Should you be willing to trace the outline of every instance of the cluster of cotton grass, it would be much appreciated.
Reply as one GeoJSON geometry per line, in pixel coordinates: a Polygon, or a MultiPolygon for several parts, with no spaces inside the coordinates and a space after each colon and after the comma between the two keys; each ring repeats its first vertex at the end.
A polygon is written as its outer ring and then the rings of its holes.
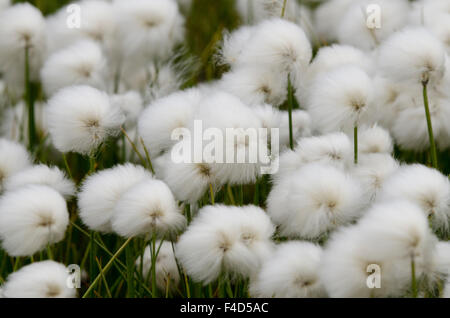
{"type": "MultiPolygon", "coordinates": [[[[224,34],[215,59],[228,70],[218,79],[181,90],[192,65],[179,63],[179,52],[185,37],[183,7],[189,7],[189,1],[161,0],[86,0],[77,2],[82,13],[81,28],[68,28],[67,7],[46,18],[32,5],[0,3],[0,105],[4,120],[0,142],[0,237],[3,250],[13,258],[12,272],[0,289],[3,297],[77,297],[76,289],[68,287],[67,259],[55,256],[56,244],[71,239],[73,228],[86,236],[83,244],[75,247],[83,257],[86,285],[81,296],[112,295],[110,288],[124,283],[127,297],[191,296],[191,292],[210,297],[441,297],[449,294],[450,246],[447,242],[450,217],[450,181],[439,170],[438,153],[450,148],[450,58],[450,6],[448,0],[328,0],[313,10],[292,0],[236,0],[236,6],[246,25],[224,34]],[[279,129],[279,156],[271,159],[280,169],[268,178],[260,173],[263,163],[175,162],[172,155],[177,146],[172,133],[182,128],[193,132],[198,121],[206,128],[216,128],[225,135],[227,128],[254,129],[279,129]],[[430,156],[421,163],[407,164],[393,156],[396,147],[403,151],[424,151],[430,156]],[[381,29],[367,27],[366,7],[375,4],[381,8],[381,29]],[[118,275],[108,287],[108,271],[114,267],[118,275]],[[56,165],[41,164],[45,152],[56,165]],[[114,153],[114,164],[106,162],[104,153],[114,153]],[[103,266],[97,256],[106,252],[108,260],[103,266]],[[116,238],[114,251],[104,242],[116,238]],[[86,172],[76,162],[90,163],[86,172]],[[35,96],[40,84],[42,96],[35,96]]],[[[224,150],[243,150],[247,156],[257,140],[247,141],[245,137],[222,144],[224,150]]],[[[276,136],[270,136],[264,152],[271,153],[276,136]]]]}

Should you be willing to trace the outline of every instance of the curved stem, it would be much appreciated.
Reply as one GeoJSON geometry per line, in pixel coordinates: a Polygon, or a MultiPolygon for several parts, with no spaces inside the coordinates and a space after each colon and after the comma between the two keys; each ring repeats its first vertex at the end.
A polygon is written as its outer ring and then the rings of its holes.
{"type": "Polygon", "coordinates": [[[354,127],[354,163],[357,164],[358,162],[358,127],[356,124],[354,127]]]}
{"type": "Polygon", "coordinates": [[[290,149],[292,150],[294,149],[293,130],[292,116],[293,104],[293,89],[292,84],[290,79],[290,75],[288,75],[288,103],[289,123],[289,141],[290,149]]]}
{"type": "Polygon", "coordinates": [[[423,95],[425,112],[426,116],[428,133],[429,137],[430,149],[430,153],[432,166],[436,169],[438,169],[437,154],[432,125],[431,117],[429,108],[429,104],[427,88],[428,81],[425,81],[422,83],[423,87],[423,95]]]}

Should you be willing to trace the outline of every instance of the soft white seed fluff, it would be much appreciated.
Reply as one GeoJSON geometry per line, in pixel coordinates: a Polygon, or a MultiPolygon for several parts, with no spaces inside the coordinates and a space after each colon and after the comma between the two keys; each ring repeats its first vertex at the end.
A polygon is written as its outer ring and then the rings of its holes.
{"type": "Polygon", "coordinates": [[[314,11],[314,26],[317,31],[320,43],[327,43],[328,41],[332,42],[337,40],[337,27],[340,23],[343,17],[347,11],[349,6],[358,0],[330,0],[321,3],[319,7],[314,11]]]}
{"type": "Polygon", "coordinates": [[[0,138],[0,192],[3,192],[4,183],[6,179],[30,166],[31,164],[30,158],[28,153],[24,146],[8,139],[0,138]]]}
{"type": "Polygon", "coordinates": [[[436,244],[436,252],[434,256],[435,258],[435,265],[436,271],[443,277],[447,277],[448,279],[450,272],[450,243],[447,241],[441,241],[436,244]]]}
{"type": "Polygon", "coordinates": [[[59,192],[47,186],[41,185],[28,185],[14,191],[8,192],[0,198],[0,237],[2,241],[2,246],[10,256],[30,256],[43,249],[49,244],[57,243],[63,239],[69,221],[69,217],[66,202],[59,192]]]}
{"type": "MultiPolygon", "coordinates": [[[[162,241],[157,240],[155,245],[157,254],[155,263],[156,269],[156,281],[158,288],[165,291],[169,285],[170,290],[175,290],[180,281],[180,277],[175,257],[173,250],[172,243],[167,241],[160,242],[162,241]]],[[[151,246],[146,246],[144,254],[142,264],[143,273],[145,278],[150,280],[149,274],[151,278],[152,257],[151,246]]],[[[136,269],[140,272],[141,264],[141,256],[139,256],[136,261],[136,269]]]]}
{"type": "Polygon", "coordinates": [[[299,81],[305,69],[309,63],[312,57],[312,51],[310,43],[302,28],[295,24],[281,19],[270,19],[263,22],[256,26],[253,35],[237,61],[236,65],[257,65],[277,69],[282,72],[291,73],[293,82],[299,81]]]}
{"type": "MultiPolygon", "coordinates": [[[[404,96],[399,98],[396,106],[399,110],[391,129],[394,138],[399,146],[404,149],[420,151],[426,151],[429,147],[429,139],[427,123],[423,104],[422,89],[418,89],[417,92],[412,92],[404,94],[404,96]]],[[[450,128],[448,124],[450,117],[450,99],[431,89],[428,94],[430,115],[433,127],[433,132],[436,144],[440,149],[444,150],[450,148],[450,128]]]]}
{"type": "Polygon", "coordinates": [[[274,223],[278,225],[281,235],[291,237],[299,237],[312,239],[317,238],[340,225],[353,221],[361,215],[364,201],[363,192],[359,182],[348,174],[332,166],[323,164],[313,163],[304,166],[297,171],[280,179],[273,187],[267,199],[267,210],[274,223]]]}
{"type": "Polygon", "coordinates": [[[374,62],[370,55],[357,48],[348,45],[336,44],[329,46],[321,47],[314,59],[308,68],[301,86],[297,88],[296,95],[297,93],[297,99],[302,102],[302,105],[308,106],[308,99],[311,87],[311,86],[318,75],[322,74],[340,66],[347,65],[355,65],[361,68],[368,74],[373,74],[374,62]]]}
{"type": "Polygon", "coordinates": [[[264,64],[264,68],[259,65],[247,65],[236,67],[231,71],[224,74],[222,78],[218,81],[217,86],[219,89],[235,95],[248,105],[258,105],[266,103],[275,106],[279,106],[287,99],[287,76],[285,72],[280,72],[266,64],[264,64]]]}
{"type": "Polygon", "coordinates": [[[410,203],[401,201],[394,201],[375,206],[368,213],[357,225],[347,228],[343,228],[332,236],[326,245],[320,268],[321,279],[330,297],[399,297],[406,294],[411,285],[411,256],[414,256],[416,268],[416,275],[418,279],[427,273],[435,241],[429,229],[427,220],[418,207],[410,203]],[[373,278],[377,267],[381,271],[380,282],[380,288],[368,288],[367,281],[374,283],[373,278]]]}
{"type": "Polygon", "coordinates": [[[118,39],[123,58],[127,60],[132,59],[136,67],[143,64],[146,60],[156,58],[164,58],[172,50],[173,46],[182,40],[184,31],[183,27],[184,19],[179,12],[177,3],[173,0],[114,0],[113,5],[116,12],[117,22],[121,27],[118,32],[118,39]]]}
{"type": "Polygon", "coordinates": [[[332,133],[327,135],[317,136],[313,136],[299,139],[294,150],[288,149],[281,153],[279,160],[279,172],[273,176],[273,180],[276,182],[285,176],[289,175],[309,163],[322,163],[334,166],[340,169],[345,169],[351,166],[353,162],[353,149],[349,137],[343,133],[332,133]]]}
{"type": "Polygon", "coordinates": [[[108,95],[94,88],[87,86],[72,86],[62,89],[49,100],[46,111],[46,115],[48,122],[50,135],[54,145],[60,152],[77,152],[86,155],[90,155],[94,151],[111,136],[119,135],[120,127],[124,122],[125,118],[120,109],[111,105],[108,95]]]}
{"type": "Polygon", "coordinates": [[[321,247],[310,242],[294,241],[279,244],[274,252],[268,259],[264,261],[258,274],[251,279],[249,290],[251,297],[259,297],[296,298],[326,297],[326,293],[324,288],[319,279],[318,268],[320,262],[322,251],[321,247]]]}
{"type": "Polygon", "coordinates": [[[267,216],[261,208],[254,206],[237,207],[233,206],[216,205],[203,207],[197,216],[189,226],[186,232],[182,234],[176,246],[175,254],[188,275],[196,281],[207,284],[218,278],[221,273],[227,274],[230,279],[237,277],[249,277],[253,272],[257,271],[262,261],[271,255],[273,246],[271,239],[274,232],[274,227],[267,216]]]}
{"type": "Polygon", "coordinates": [[[358,151],[363,154],[370,154],[374,153],[391,154],[393,151],[393,142],[388,130],[385,129],[375,124],[375,125],[367,127],[363,127],[359,130],[358,141],[358,151]]]}
{"type": "Polygon", "coordinates": [[[81,189],[78,195],[79,214],[83,223],[93,230],[107,233],[112,232],[111,219],[114,208],[121,197],[130,187],[147,179],[152,179],[152,174],[142,167],[128,163],[116,166],[110,169],[103,170],[86,178],[82,185],[81,189]]]}
{"type": "Polygon", "coordinates": [[[153,157],[157,157],[171,148],[176,142],[176,140],[172,140],[171,136],[175,129],[187,128],[191,124],[195,110],[202,97],[202,93],[197,89],[189,89],[189,90],[177,92],[161,99],[155,101],[146,107],[139,119],[138,124],[138,128],[139,134],[143,139],[148,150],[153,157]]]}
{"type": "Polygon", "coordinates": [[[450,209],[450,183],[447,177],[443,175],[437,170],[418,164],[403,166],[385,182],[379,197],[380,200],[385,200],[401,199],[408,200],[418,205],[426,216],[431,218],[434,228],[448,229],[449,225],[450,209]]]}
{"type": "Polygon", "coordinates": [[[33,263],[25,266],[16,272],[9,275],[6,282],[2,287],[2,297],[7,298],[75,298],[77,293],[77,288],[68,288],[68,283],[71,282],[71,277],[67,268],[63,264],[49,260],[33,263]]]}
{"type": "Polygon", "coordinates": [[[171,151],[165,155],[157,158],[154,162],[156,175],[166,183],[170,188],[177,200],[184,201],[194,204],[204,195],[212,184],[214,190],[221,185],[218,181],[210,164],[205,162],[197,163],[183,162],[179,163],[173,161],[171,151]]]}
{"type": "Polygon", "coordinates": [[[217,57],[220,63],[225,64],[232,66],[239,60],[240,56],[247,46],[247,43],[250,39],[254,32],[255,28],[250,26],[243,26],[231,33],[225,33],[223,38],[223,42],[221,45],[220,50],[217,57]]]}
{"type": "Polygon", "coordinates": [[[72,180],[68,179],[64,172],[57,167],[50,167],[46,165],[40,164],[25,169],[11,176],[5,182],[5,191],[12,191],[29,184],[46,185],[57,191],[67,199],[74,196],[76,191],[74,182],[72,180]]]}
{"type": "Polygon", "coordinates": [[[385,182],[390,176],[396,172],[399,167],[399,163],[389,154],[383,153],[372,153],[368,154],[361,154],[358,159],[358,164],[353,166],[351,172],[361,183],[366,193],[366,197],[371,200],[375,200],[376,196],[383,188],[385,182]]]}
{"type": "Polygon", "coordinates": [[[0,71],[2,71],[5,81],[9,84],[10,89],[22,91],[24,86],[25,62],[25,48],[28,47],[29,55],[30,77],[35,81],[38,77],[38,73],[43,61],[43,57],[45,53],[45,20],[40,11],[29,3],[18,3],[0,12],[0,71]]]}
{"type": "Polygon", "coordinates": [[[118,234],[125,237],[131,237],[145,235],[151,236],[154,234],[160,237],[169,236],[178,232],[184,228],[186,223],[186,218],[182,215],[173,195],[169,188],[164,182],[154,179],[149,180],[145,180],[131,187],[120,197],[115,206],[111,221],[112,229],[118,234]]]}
{"type": "MultiPolygon", "coordinates": [[[[260,154],[264,151],[268,155],[267,141],[264,135],[257,129],[262,128],[262,124],[251,108],[246,105],[236,97],[225,92],[215,91],[201,101],[194,116],[196,120],[201,120],[202,127],[205,132],[203,136],[205,140],[202,144],[200,149],[203,153],[203,160],[211,164],[212,172],[219,182],[233,184],[246,184],[254,182],[261,172],[260,168],[263,163],[260,154]],[[206,134],[207,131],[211,132],[212,136],[206,134]],[[223,149],[221,154],[218,148],[223,149]]],[[[193,158],[199,150],[195,148],[196,143],[191,141],[193,158]]],[[[190,127],[190,131],[194,132],[192,138],[198,138],[195,134],[195,121],[190,127]]]]}
{"type": "Polygon", "coordinates": [[[407,23],[410,6],[407,0],[362,0],[352,3],[347,12],[341,17],[341,21],[337,27],[337,38],[340,43],[345,44],[353,45],[367,51],[373,50],[389,36],[393,33],[403,28],[407,23]],[[380,13],[379,28],[375,25],[372,26],[369,24],[377,22],[373,17],[374,12],[374,6],[378,6],[380,13]]]}
{"type": "Polygon", "coordinates": [[[129,91],[122,94],[115,94],[111,96],[111,104],[115,107],[119,107],[122,111],[126,118],[125,127],[135,127],[138,119],[143,109],[143,100],[141,96],[138,92],[134,91],[129,91]]]}
{"type": "Polygon", "coordinates": [[[343,130],[348,132],[352,131],[354,126],[364,123],[370,119],[370,113],[374,99],[373,92],[373,82],[366,72],[358,67],[350,65],[346,65],[334,69],[317,77],[312,86],[310,95],[308,100],[309,104],[308,108],[313,122],[313,127],[323,133],[331,132],[339,130],[343,130]]]}
{"type": "MultiPolygon", "coordinates": [[[[311,132],[312,128],[311,118],[308,112],[300,109],[296,109],[292,111],[292,127],[293,141],[298,140],[302,138],[311,136],[311,132]]],[[[283,112],[282,114],[280,128],[279,132],[280,138],[280,145],[281,147],[285,146],[288,147],[290,142],[289,131],[289,112],[283,112]]]]}
{"type": "Polygon", "coordinates": [[[64,49],[57,51],[48,57],[41,71],[41,77],[44,89],[47,96],[51,96],[62,88],[73,85],[88,85],[100,89],[105,89],[106,69],[106,61],[100,46],[96,42],[85,40],[76,43],[64,49]]]}
{"type": "Polygon", "coordinates": [[[433,84],[437,83],[442,79],[445,68],[445,49],[442,43],[429,31],[422,27],[411,27],[395,33],[388,38],[380,47],[377,60],[380,71],[387,77],[399,81],[406,81],[412,83],[419,84],[426,80],[433,84]]]}
{"type": "Polygon", "coordinates": [[[10,0],[0,0],[0,11],[4,10],[5,9],[10,6],[10,0]]]}

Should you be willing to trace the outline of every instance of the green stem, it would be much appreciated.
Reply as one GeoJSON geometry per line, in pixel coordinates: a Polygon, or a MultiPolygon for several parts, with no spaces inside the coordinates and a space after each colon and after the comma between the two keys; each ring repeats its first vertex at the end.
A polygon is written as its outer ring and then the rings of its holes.
{"type": "Polygon", "coordinates": [[[156,276],[156,259],[157,255],[156,250],[156,234],[157,233],[153,232],[152,237],[151,250],[152,254],[151,267],[151,273],[152,293],[152,298],[156,298],[158,297],[157,295],[156,276]]]}
{"type": "Polygon", "coordinates": [[[236,204],[233,193],[231,186],[228,183],[227,186],[227,193],[231,202],[232,205],[236,205],[236,204]]]}
{"type": "Polygon", "coordinates": [[[281,14],[281,18],[284,18],[286,8],[287,2],[287,0],[284,0],[281,14]]]}
{"type": "Polygon", "coordinates": [[[99,281],[103,275],[107,274],[106,273],[110,268],[114,261],[122,252],[131,241],[133,237],[129,237],[125,242],[117,251],[102,270],[101,271],[101,272],[90,285],[88,289],[82,297],[82,298],[86,298],[91,292],[99,281]]]}
{"type": "Polygon", "coordinates": [[[354,163],[357,164],[358,162],[358,127],[356,124],[354,127],[354,163]]]}
{"type": "Polygon", "coordinates": [[[290,149],[292,150],[294,149],[293,130],[292,116],[293,104],[293,89],[292,84],[290,79],[290,75],[288,75],[288,103],[289,123],[289,141],[290,149]]]}
{"type": "Polygon", "coordinates": [[[418,294],[416,278],[415,267],[415,262],[413,257],[411,260],[411,276],[412,292],[412,296],[413,298],[417,298],[418,294]]]}
{"type": "Polygon", "coordinates": [[[430,151],[432,166],[436,169],[438,169],[437,152],[434,137],[431,118],[429,107],[429,104],[427,88],[428,81],[425,81],[421,84],[423,84],[423,93],[424,105],[427,123],[427,127],[428,131],[430,147],[430,151]]]}
{"type": "Polygon", "coordinates": [[[28,119],[29,151],[32,152],[36,143],[36,135],[35,120],[34,103],[31,91],[30,73],[29,52],[29,47],[30,46],[26,45],[25,50],[25,101],[27,106],[28,114],[28,119]]]}
{"type": "Polygon", "coordinates": [[[66,170],[71,180],[73,180],[73,175],[72,175],[70,167],[65,153],[62,154],[66,170]]]}
{"type": "Polygon", "coordinates": [[[214,192],[212,184],[210,182],[209,186],[210,194],[211,205],[214,205],[215,203],[214,192]]]}
{"type": "Polygon", "coordinates": [[[127,288],[128,286],[127,293],[127,298],[133,298],[135,297],[134,278],[134,264],[133,251],[133,247],[130,245],[128,245],[125,252],[126,254],[127,277],[127,288]]]}
{"type": "Polygon", "coordinates": [[[95,265],[96,267],[95,256],[95,233],[94,231],[90,231],[90,240],[89,245],[90,243],[89,258],[89,275],[91,283],[92,284],[95,274],[95,265]]]}

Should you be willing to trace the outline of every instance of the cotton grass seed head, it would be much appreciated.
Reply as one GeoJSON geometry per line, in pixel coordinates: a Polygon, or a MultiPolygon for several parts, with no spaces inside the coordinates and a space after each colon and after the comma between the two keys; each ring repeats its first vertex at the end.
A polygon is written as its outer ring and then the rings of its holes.
{"type": "Polygon", "coordinates": [[[2,196],[0,200],[0,237],[2,241],[2,245],[9,255],[14,256],[30,256],[43,249],[49,244],[57,243],[63,239],[69,221],[69,217],[66,202],[62,196],[55,190],[47,186],[41,185],[29,185],[7,193],[2,196]]]}
{"type": "Polygon", "coordinates": [[[318,270],[322,253],[321,247],[310,242],[294,241],[279,244],[275,251],[268,259],[264,261],[259,272],[251,280],[249,291],[253,297],[301,298],[320,297],[325,297],[326,293],[324,288],[319,279],[318,270]]]}
{"type": "Polygon", "coordinates": [[[41,71],[41,77],[46,95],[51,96],[62,88],[74,85],[87,85],[101,89],[105,89],[106,65],[106,61],[100,46],[96,42],[85,40],[76,43],[66,48],[56,52],[49,56],[44,65],[41,71]]]}
{"type": "Polygon", "coordinates": [[[49,127],[49,132],[54,145],[60,152],[69,152],[71,151],[86,155],[92,155],[100,145],[107,141],[109,137],[118,135],[120,131],[120,127],[124,122],[125,118],[120,109],[111,106],[108,95],[94,88],[87,86],[71,86],[61,90],[49,100],[46,111],[49,127]]]}
{"type": "Polygon", "coordinates": [[[64,172],[57,167],[50,167],[42,164],[38,165],[32,166],[21,171],[6,179],[5,184],[5,191],[13,191],[29,184],[46,185],[57,191],[67,199],[74,196],[76,191],[74,182],[72,180],[68,179],[64,172]]]}
{"type": "Polygon", "coordinates": [[[176,246],[176,255],[182,266],[194,280],[207,284],[215,280],[223,273],[231,279],[238,277],[249,277],[254,271],[258,269],[262,261],[270,255],[273,246],[270,239],[274,232],[274,228],[266,214],[258,207],[251,206],[240,207],[216,205],[203,207],[197,216],[189,226],[187,230],[180,238],[176,246]]]}
{"type": "Polygon", "coordinates": [[[11,140],[0,138],[0,192],[2,192],[4,187],[4,182],[10,177],[14,174],[19,172],[30,166],[31,164],[30,156],[24,146],[11,140]]]}
{"type": "Polygon", "coordinates": [[[2,297],[7,298],[76,298],[76,289],[67,287],[70,280],[69,271],[64,265],[50,260],[30,264],[25,266],[16,272],[9,275],[6,282],[2,287],[2,297]]]}
{"type": "Polygon", "coordinates": [[[142,167],[128,163],[116,166],[110,169],[103,170],[95,174],[89,176],[83,183],[80,191],[78,195],[79,214],[83,223],[93,230],[107,233],[112,232],[111,220],[116,204],[123,194],[132,186],[139,183],[144,180],[152,179],[152,174],[142,167]]]}
{"type": "Polygon", "coordinates": [[[152,237],[152,235],[169,238],[183,229],[186,224],[186,220],[182,214],[172,193],[167,185],[159,180],[154,179],[150,180],[145,180],[129,188],[120,198],[115,206],[111,221],[113,230],[118,234],[125,237],[143,236],[152,237]]]}
{"type": "Polygon", "coordinates": [[[267,200],[267,207],[268,213],[272,219],[279,227],[280,234],[284,236],[315,239],[341,225],[351,222],[361,215],[364,201],[363,192],[358,181],[348,174],[332,166],[314,163],[306,165],[294,173],[279,180],[272,189],[267,200]]]}

